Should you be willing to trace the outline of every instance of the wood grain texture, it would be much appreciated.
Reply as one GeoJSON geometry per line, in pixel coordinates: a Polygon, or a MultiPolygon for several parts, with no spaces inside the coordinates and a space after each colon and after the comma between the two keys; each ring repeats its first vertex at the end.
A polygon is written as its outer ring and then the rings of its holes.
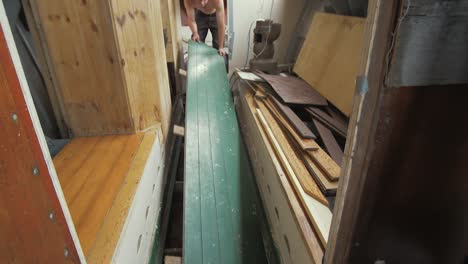
{"type": "Polygon", "coordinates": [[[255,113],[256,109],[254,103],[253,94],[249,92],[245,86],[240,86],[240,99],[241,103],[239,109],[241,123],[252,163],[255,170],[255,174],[264,205],[271,223],[272,234],[279,251],[281,259],[283,263],[322,263],[322,259],[324,254],[320,241],[312,225],[304,211],[279,161],[276,157],[275,153],[255,113]],[[292,249],[294,249],[294,254],[292,254],[292,249]],[[288,244],[285,238],[288,238],[288,244]]]}
{"type": "MultiPolygon", "coordinates": [[[[260,120],[276,152],[288,175],[294,173],[300,183],[304,192],[324,204],[328,206],[328,202],[321,192],[317,185],[302,162],[298,156],[298,154],[290,144],[287,138],[284,134],[279,125],[268,111],[263,111],[257,107],[257,112],[260,120]]],[[[296,194],[300,196],[300,193],[296,194]]]]}
{"type": "Polygon", "coordinates": [[[346,138],[347,132],[347,128],[346,124],[335,119],[325,112],[321,110],[318,108],[313,107],[309,107],[305,109],[312,117],[314,119],[321,122],[324,125],[335,132],[346,138]]]}
{"type": "Polygon", "coordinates": [[[314,119],[313,120],[314,125],[317,129],[321,139],[327,151],[331,157],[337,164],[341,165],[343,157],[343,152],[341,148],[338,144],[334,136],[330,130],[318,121],[314,119]]]}
{"type": "Polygon", "coordinates": [[[338,187],[338,181],[331,181],[327,175],[326,175],[328,172],[324,170],[318,165],[317,161],[313,160],[311,156],[306,153],[304,153],[301,157],[304,163],[304,164],[325,196],[331,196],[335,195],[338,187]]]}
{"type": "Polygon", "coordinates": [[[466,73],[468,66],[468,53],[466,49],[468,42],[468,0],[447,1],[439,0],[434,1],[424,0],[402,1],[401,12],[405,14],[396,30],[391,62],[386,83],[390,87],[436,85],[468,83],[468,77],[466,73]]]}
{"type": "Polygon", "coordinates": [[[28,89],[26,80],[24,76],[17,52],[13,44],[13,38],[2,3],[0,5],[0,124],[0,197],[0,231],[2,238],[0,242],[0,263],[32,263],[36,262],[79,263],[80,259],[73,238],[67,224],[67,219],[60,202],[60,191],[55,189],[53,168],[49,169],[47,161],[50,157],[46,157],[41,145],[41,135],[36,134],[38,122],[37,118],[28,89]],[[38,175],[34,176],[32,171],[35,166],[38,170],[38,175]],[[49,213],[53,213],[54,220],[49,219],[49,213]],[[67,259],[64,255],[66,249],[69,253],[67,259]],[[11,118],[16,114],[16,119],[11,118]]]}
{"type": "Polygon", "coordinates": [[[170,92],[163,34],[163,27],[162,23],[160,1],[135,0],[137,1],[110,1],[110,7],[112,15],[112,24],[115,30],[118,54],[125,86],[128,93],[128,99],[135,127],[138,132],[154,125],[158,122],[162,123],[164,133],[168,133],[171,109],[170,92]]]}
{"type": "Polygon", "coordinates": [[[285,77],[278,75],[272,75],[259,73],[255,73],[260,77],[267,81],[273,89],[284,102],[288,104],[322,105],[323,106],[328,104],[325,98],[323,97],[316,91],[306,82],[299,78],[295,77],[285,77]]]}
{"type": "Polygon", "coordinates": [[[293,189],[295,190],[296,196],[301,203],[309,220],[312,224],[323,246],[325,246],[328,238],[329,222],[331,218],[331,213],[328,208],[323,203],[307,194],[302,187],[294,170],[286,157],[267,122],[260,111],[257,110],[257,116],[272,147],[276,154],[272,154],[277,158],[286,174],[293,189]]]}
{"type": "Polygon", "coordinates": [[[340,166],[321,148],[319,148],[315,151],[306,151],[309,155],[324,172],[327,177],[330,181],[338,181],[340,177],[340,170],[341,172],[340,166]]]}
{"type": "Polygon", "coordinates": [[[307,138],[316,139],[316,136],[294,112],[290,107],[285,105],[280,102],[273,96],[269,96],[269,101],[271,101],[276,107],[276,108],[283,116],[294,128],[299,135],[304,138],[307,138]]]}
{"type": "Polygon", "coordinates": [[[381,97],[382,84],[384,80],[383,72],[386,67],[386,58],[392,38],[392,34],[397,18],[398,1],[374,0],[369,1],[368,16],[366,21],[363,48],[359,69],[359,76],[362,76],[357,83],[353,113],[350,118],[348,138],[345,149],[345,158],[342,165],[342,175],[335,202],[333,223],[330,232],[330,239],[326,249],[326,263],[348,263],[350,250],[355,242],[353,236],[356,224],[358,224],[356,216],[359,202],[367,199],[368,194],[363,191],[363,182],[365,182],[368,169],[368,159],[372,146],[376,129],[375,120],[378,114],[377,105],[381,97]]]}
{"type": "Polygon", "coordinates": [[[170,105],[169,86],[165,55],[161,53],[164,49],[159,1],[78,1],[72,2],[27,0],[31,6],[34,19],[39,28],[39,43],[50,57],[49,68],[58,99],[63,107],[65,122],[75,135],[81,136],[128,133],[144,130],[161,122],[166,129],[170,115],[170,105]]]}
{"type": "Polygon", "coordinates": [[[360,18],[321,13],[315,13],[313,20],[295,66],[294,71],[317,91],[326,98],[345,114],[348,116],[351,114],[355,84],[355,80],[357,76],[363,37],[365,19],[360,18]]]}
{"type": "MultiPolygon", "coordinates": [[[[96,241],[97,235],[105,220],[107,214],[112,207],[118,192],[128,173],[133,160],[140,146],[144,135],[141,133],[132,135],[93,137],[72,140],[54,159],[58,175],[64,190],[65,197],[69,206],[71,213],[85,256],[89,256],[90,251],[96,241]]],[[[117,217],[114,221],[120,221],[117,217]]]]}
{"type": "Polygon", "coordinates": [[[307,139],[301,138],[288,122],[284,119],[282,115],[279,113],[271,102],[267,100],[260,100],[262,101],[257,100],[258,107],[264,111],[269,111],[275,119],[284,129],[286,133],[292,137],[302,150],[316,150],[320,147],[319,146],[313,139],[307,139]]]}

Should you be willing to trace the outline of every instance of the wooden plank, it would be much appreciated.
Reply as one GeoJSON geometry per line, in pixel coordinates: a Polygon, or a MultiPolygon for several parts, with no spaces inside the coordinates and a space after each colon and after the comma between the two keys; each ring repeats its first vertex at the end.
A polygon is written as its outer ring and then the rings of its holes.
{"type": "Polygon", "coordinates": [[[374,121],[379,112],[376,106],[381,97],[381,93],[388,51],[391,45],[392,35],[397,19],[397,8],[399,3],[395,1],[374,0],[369,2],[368,17],[365,27],[364,44],[359,67],[359,73],[362,77],[358,79],[353,108],[353,114],[350,119],[348,140],[346,144],[345,155],[342,166],[342,175],[335,202],[333,223],[330,233],[330,238],[327,248],[325,262],[330,263],[344,263],[349,262],[349,252],[355,243],[354,236],[354,228],[357,223],[356,215],[360,201],[368,199],[368,193],[362,191],[368,168],[368,160],[367,155],[371,154],[372,144],[376,129],[374,121]]]}
{"type": "Polygon", "coordinates": [[[326,113],[318,108],[309,107],[305,109],[312,117],[312,119],[315,119],[319,121],[324,125],[335,132],[346,138],[347,131],[347,127],[344,126],[344,124],[336,120],[326,113]]]}
{"type": "Polygon", "coordinates": [[[165,135],[169,130],[169,125],[171,108],[170,93],[166,56],[164,52],[165,48],[164,45],[160,1],[153,1],[138,0],[134,1],[110,1],[110,6],[112,14],[112,25],[115,30],[118,54],[125,86],[128,94],[128,99],[136,130],[140,131],[155,125],[157,122],[161,122],[165,135]]]}
{"type": "Polygon", "coordinates": [[[250,167],[244,151],[238,128],[238,123],[233,107],[233,103],[229,88],[223,60],[214,49],[200,43],[190,42],[189,47],[189,57],[187,89],[186,153],[185,176],[184,235],[184,263],[217,263],[225,260],[242,263],[244,259],[255,262],[262,263],[266,261],[257,215],[255,211],[256,206],[252,195],[255,195],[250,167]],[[242,258],[237,254],[242,251],[242,258]]]}
{"type": "Polygon", "coordinates": [[[312,132],[296,114],[287,106],[278,101],[274,96],[269,96],[269,101],[270,101],[275,105],[277,109],[283,116],[292,125],[299,135],[304,138],[309,138],[316,139],[316,137],[312,132]]]}
{"type": "Polygon", "coordinates": [[[389,72],[385,83],[390,87],[454,84],[468,83],[468,77],[465,73],[468,66],[468,54],[466,50],[468,43],[468,0],[447,1],[412,0],[403,2],[401,8],[403,15],[396,30],[389,72]]]}
{"type": "Polygon", "coordinates": [[[257,100],[259,107],[264,111],[269,111],[273,114],[272,115],[281,125],[290,136],[293,137],[301,149],[306,150],[317,150],[319,147],[317,143],[312,139],[305,139],[300,137],[297,133],[292,127],[282,116],[275,108],[271,102],[267,100],[260,100],[262,101],[257,100]]]}
{"type": "Polygon", "coordinates": [[[330,130],[315,119],[313,119],[313,122],[318,131],[327,151],[335,162],[338,164],[342,163],[343,156],[343,152],[337,142],[335,138],[330,130]]]}
{"type": "Polygon", "coordinates": [[[144,134],[135,134],[137,135],[119,136],[108,136],[97,138],[87,138],[83,140],[73,141],[58,155],[56,160],[54,160],[61,183],[64,188],[64,193],[68,203],[85,255],[87,256],[95,242],[99,230],[107,214],[111,207],[121,185],[129,170],[131,162],[140,145],[144,134]],[[77,149],[79,150],[83,145],[85,148],[86,157],[83,161],[78,155],[77,159],[81,161],[80,167],[76,168],[74,163],[60,157],[68,156],[67,151],[77,149]],[[92,150],[87,151],[89,145],[93,146],[92,150]],[[91,141],[88,145],[85,141],[91,141]],[[102,192],[105,187],[106,191],[102,192]]]}
{"type": "Polygon", "coordinates": [[[252,162],[265,209],[268,215],[271,226],[273,239],[278,247],[282,263],[322,263],[323,251],[321,244],[312,224],[308,219],[283,169],[280,164],[268,139],[255,113],[254,99],[252,93],[248,92],[247,88],[241,86],[240,95],[241,104],[239,110],[243,128],[249,154],[252,162]],[[294,248],[294,254],[291,253],[294,248]]]}
{"type": "Polygon", "coordinates": [[[318,105],[323,106],[328,104],[325,98],[324,98],[308,84],[304,81],[299,78],[289,76],[285,77],[278,75],[272,75],[259,73],[255,73],[260,77],[267,81],[273,89],[285,103],[290,104],[318,105]]]}
{"type": "Polygon", "coordinates": [[[340,172],[341,170],[339,165],[332,159],[330,157],[322,148],[319,148],[315,151],[306,151],[309,155],[324,172],[327,177],[330,181],[338,181],[340,178],[340,172]]]}
{"type": "Polygon", "coordinates": [[[360,18],[321,13],[315,13],[313,20],[295,66],[294,71],[317,91],[326,98],[345,114],[349,116],[351,113],[353,100],[355,80],[357,76],[360,59],[360,53],[362,45],[365,19],[360,18]]]}
{"type": "Polygon", "coordinates": [[[22,67],[3,5],[0,2],[0,95],[0,135],[1,139],[0,158],[0,209],[0,232],[2,236],[0,244],[0,262],[4,263],[25,262],[76,262],[85,261],[77,238],[59,182],[48,153],[47,147],[22,67]]]}
{"type": "Polygon", "coordinates": [[[315,229],[323,246],[326,246],[327,240],[328,239],[329,221],[331,218],[331,213],[328,208],[328,207],[323,204],[323,201],[317,199],[307,194],[302,187],[299,181],[296,173],[287,159],[267,122],[260,111],[256,110],[260,121],[277,155],[288,177],[292,187],[294,188],[297,196],[305,210],[308,217],[315,229]]]}
{"type": "Polygon", "coordinates": [[[336,193],[338,186],[338,181],[332,181],[326,176],[327,172],[322,169],[317,163],[318,162],[314,161],[308,153],[304,153],[301,157],[304,163],[304,164],[325,196],[334,196],[336,193]]]}
{"type": "Polygon", "coordinates": [[[277,152],[277,154],[285,167],[285,170],[289,173],[294,172],[297,178],[298,178],[303,190],[309,195],[313,197],[325,205],[328,205],[328,202],[321,192],[302,162],[299,157],[300,153],[297,153],[290,144],[279,125],[268,111],[263,111],[259,108],[257,108],[257,112],[259,113],[261,122],[265,127],[267,134],[275,135],[275,138],[270,139],[277,152]],[[292,167],[292,171],[289,171],[287,163],[292,167]],[[263,124],[263,119],[266,123],[263,124]]]}
{"type": "Polygon", "coordinates": [[[93,246],[89,251],[87,255],[87,259],[88,263],[109,263],[113,255],[118,242],[130,209],[138,184],[143,174],[144,170],[146,164],[152,148],[155,143],[156,135],[155,131],[150,131],[144,134],[139,147],[134,156],[125,179],[119,189],[112,206],[103,222],[101,227],[97,233],[95,242],[93,246]]]}

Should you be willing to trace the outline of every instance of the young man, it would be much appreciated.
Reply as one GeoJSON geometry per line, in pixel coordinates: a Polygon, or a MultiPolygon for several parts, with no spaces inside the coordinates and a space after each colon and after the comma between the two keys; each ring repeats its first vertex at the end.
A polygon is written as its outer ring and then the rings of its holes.
{"type": "Polygon", "coordinates": [[[189,26],[192,32],[192,40],[205,42],[205,40],[209,30],[211,32],[213,40],[213,48],[217,49],[219,54],[222,56],[226,55],[224,48],[225,20],[225,13],[223,0],[184,0],[184,4],[187,12],[189,22],[189,26]]]}

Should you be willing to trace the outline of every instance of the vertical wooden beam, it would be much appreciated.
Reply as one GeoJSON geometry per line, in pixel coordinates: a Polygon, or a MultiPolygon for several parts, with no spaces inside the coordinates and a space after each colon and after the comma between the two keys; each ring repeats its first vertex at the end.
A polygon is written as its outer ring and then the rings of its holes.
{"type": "Polygon", "coordinates": [[[60,263],[67,262],[76,263],[83,262],[84,258],[60,185],[59,181],[54,169],[32,100],[8,23],[3,5],[0,4],[0,94],[0,168],[0,233],[2,237],[0,244],[0,262],[5,263],[60,263]]]}

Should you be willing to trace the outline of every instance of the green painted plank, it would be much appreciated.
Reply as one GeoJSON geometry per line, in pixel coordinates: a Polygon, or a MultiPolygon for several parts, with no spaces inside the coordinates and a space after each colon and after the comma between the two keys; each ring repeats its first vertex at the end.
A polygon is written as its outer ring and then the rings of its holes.
{"type": "MultiPolygon", "coordinates": [[[[186,111],[186,129],[191,131],[186,134],[185,141],[185,172],[191,172],[189,175],[186,173],[184,188],[184,238],[183,236],[185,255],[190,257],[191,263],[203,263],[202,247],[201,220],[200,187],[200,183],[198,163],[199,163],[198,152],[198,145],[199,141],[198,132],[198,109],[197,82],[188,80],[189,86],[187,92],[186,109],[190,111],[186,111]]],[[[197,59],[195,56],[189,63],[188,68],[190,69],[189,78],[194,78],[197,74],[197,68],[191,65],[197,65],[197,59]]]]}
{"type": "Polygon", "coordinates": [[[189,46],[189,61],[187,87],[186,155],[193,156],[186,156],[185,173],[185,182],[186,199],[184,210],[184,263],[188,264],[197,263],[266,263],[266,259],[260,230],[260,226],[256,207],[257,195],[251,170],[239,131],[237,120],[229,87],[223,59],[219,56],[215,50],[205,45],[191,42],[189,46]],[[186,200],[199,198],[198,203],[186,200]],[[199,222],[194,218],[200,217],[199,222]],[[194,143],[198,139],[198,146],[194,143]]]}

